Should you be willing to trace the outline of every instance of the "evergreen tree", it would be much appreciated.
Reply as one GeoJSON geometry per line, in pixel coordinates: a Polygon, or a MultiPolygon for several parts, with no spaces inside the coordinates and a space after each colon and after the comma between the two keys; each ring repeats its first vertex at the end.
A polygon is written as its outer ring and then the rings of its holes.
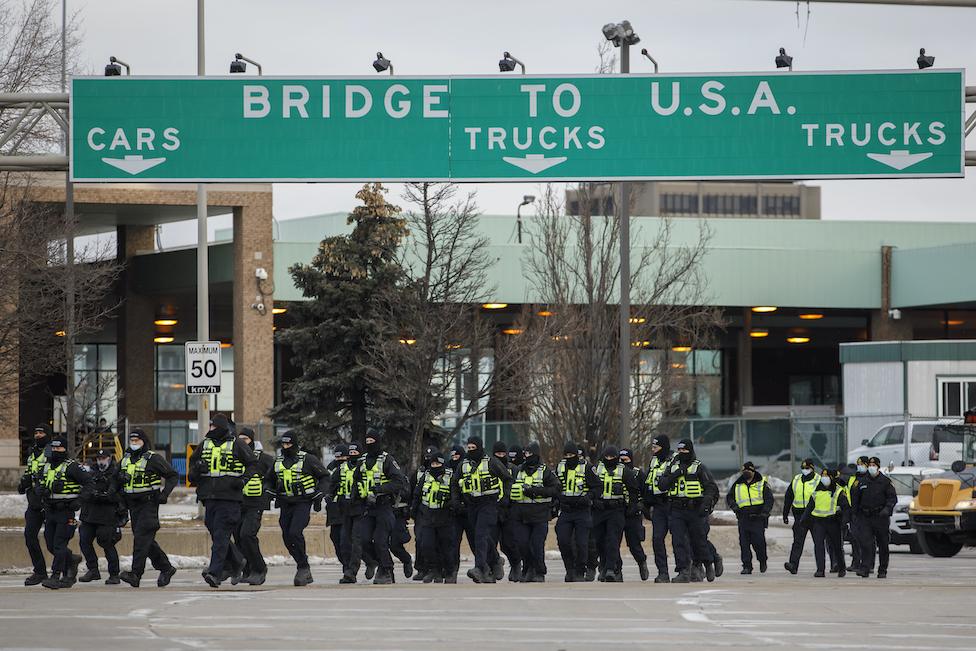
{"type": "Polygon", "coordinates": [[[379,308],[378,297],[388,295],[402,277],[403,271],[398,261],[397,250],[407,233],[406,220],[400,216],[400,208],[387,202],[382,184],[365,184],[356,196],[362,203],[349,216],[348,223],[356,225],[351,234],[323,239],[311,264],[297,264],[288,269],[296,285],[308,300],[291,308],[294,325],[279,333],[279,338],[293,353],[292,362],[301,369],[301,376],[284,386],[284,401],[271,412],[273,417],[299,429],[320,444],[351,436],[351,440],[363,440],[368,426],[383,425],[394,431],[406,420],[405,406],[390,398],[380,383],[372,381],[367,367],[370,361],[368,346],[389,329],[379,308]]]}

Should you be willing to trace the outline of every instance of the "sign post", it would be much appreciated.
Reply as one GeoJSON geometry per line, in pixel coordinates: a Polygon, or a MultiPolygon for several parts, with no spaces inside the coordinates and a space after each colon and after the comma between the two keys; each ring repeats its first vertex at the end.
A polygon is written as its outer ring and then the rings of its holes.
{"type": "Polygon", "coordinates": [[[962,69],[921,71],[811,72],[672,75],[607,75],[546,77],[222,78],[79,77],[72,80],[71,174],[74,181],[238,182],[421,181],[611,181],[685,179],[771,179],[963,177],[965,80],[962,69]]]}
{"type": "Polygon", "coordinates": [[[185,342],[185,388],[187,395],[200,395],[202,400],[206,400],[208,395],[221,393],[221,350],[219,341],[185,342]]]}

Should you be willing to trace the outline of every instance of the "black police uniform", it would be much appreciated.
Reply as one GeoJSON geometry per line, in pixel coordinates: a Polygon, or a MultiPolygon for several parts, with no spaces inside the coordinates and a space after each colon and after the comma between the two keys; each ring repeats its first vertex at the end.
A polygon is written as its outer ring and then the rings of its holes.
{"type": "Polygon", "coordinates": [[[318,504],[319,508],[330,476],[318,457],[300,449],[297,433],[288,430],[277,439],[282,443],[292,443],[290,448],[281,448],[273,466],[266,477],[266,485],[276,499],[279,510],[279,525],[281,529],[283,542],[296,563],[295,586],[304,586],[313,582],[307,555],[304,531],[310,521],[313,503],[318,504]]]}
{"type": "Polygon", "coordinates": [[[431,456],[440,453],[432,446],[428,446],[424,451],[421,461],[416,471],[409,474],[409,498],[407,508],[408,516],[414,520],[415,553],[413,566],[414,572],[413,581],[422,581],[428,572],[434,565],[426,560],[424,556],[427,546],[422,539],[428,533],[428,529],[418,521],[418,506],[424,473],[428,469],[431,456]]]}
{"type": "Polygon", "coordinates": [[[640,469],[635,468],[632,454],[630,450],[621,450],[620,456],[626,456],[632,460],[623,465],[636,473],[639,489],[638,495],[634,499],[629,499],[625,513],[624,540],[631,554],[638,566],[640,578],[646,581],[649,577],[649,572],[647,566],[647,555],[643,548],[643,543],[646,538],[646,531],[644,523],[644,505],[641,494],[646,478],[640,469]]]}
{"type": "Polygon", "coordinates": [[[743,573],[747,574],[753,572],[753,549],[760,566],[760,571],[765,572],[768,560],[765,531],[768,526],[768,519],[774,504],[774,497],[764,477],[753,466],[753,477],[748,481],[744,474],[739,477],[726,495],[726,505],[736,514],[737,520],[741,558],[743,573]]]}
{"type": "Polygon", "coordinates": [[[669,438],[664,435],[659,435],[653,440],[662,449],[650,460],[647,470],[644,474],[643,497],[645,505],[648,510],[652,528],[652,549],[656,568],[658,573],[655,582],[660,583],[670,582],[670,576],[666,543],[666,537],[669,532],[670,502],[666,491],[662,490],[657,484],[658,477],[670,464],[673,458],[669,438]]]}
{"type": "Polygon", "coordinates": [[[818,483],[802,516],[804,520],[810,523],[813,539],[817,571],[815,577],[825,576],[825,547],[834,549],[833,557],[838,565],[838,576],[843,577],[846,573],[846,569],[841,532],[842,526],[849,518],[850,505],[848,501],[846,492],[833,478],[828,485],[818,483]],[[818,514],[818,505],[823,498],[823,493],[828,493],[828,498],[825,502],[834,506],[823,514],[818,514]]]}
{"type": "Polygon", "coordinates": [[[607,446],[601,459],[594,468],[600,488],[592,505],[593,528],[592,533],[600,558],[601,573],[599,580],[614,582],[622,582],[622,560],[620,554],[620,546],[622,541],[627,509],[630,503],[638,499],[640,492],[640,486],[637,474],[634,470],[626,467],[617,460],[619,452],[615,446],[607,446]],[[608,456],[614,456],[613,460],[607,461],[608,456]]]}
{"type": "MultiPolygon", "coordinates": [[[[856,572],[862,565],[862,551],[861,546],[862,534],[861,529],[864,518],[862,514],[851,509],[849,520],[846,524],[842,525],[842,540],[851,544],[851,564],[847,570],[856,572]]],[[[856,471],[856,464],[852,473],[850,463],[848,466],[841,470],[840,483],[847,487],[847,497],[853,507],[853,495],[857,489],[858,483],[867,478],[867,472],[856,471]]],[[[831,555],[831,572],[836,571],[836,563],[831,555]]]]}
{"type": "Polygon", "coordinates": [[[475,450],[467,452],[452,480],[452,506],[459,512],[463,507],[467,514],[466,533],[469,543],[474,542],[475,567],[467,573],[475,582],[488,583],[496,582],[494,571],[500,560],[496,547],[496,541],[499,502],[506,507],[508,488],[511,483],[511,474],[500,460],[490,455],[486,456],[482,440],[478,437],[469,437],[468,443],[476,446],[475,450]]]}
{"type": "Polygon", "coordinates": [[[176,571],[165,553],[156,541],[155,536],[160,526],[158,514],[158,506],[167,502],[170,494],[178,482],[178,474],[163,456],[150,450],[151,443],[147,435],[140,428],[130,431],[129,437],[139,437],[144,445],[138,450],[128,449],[120,465],[120,479],[123,501],[129,512],[129,520],[133,535],[131,571],[119,573],[122,580],[134,587],[138,587],[148,558],[154,568],[161,571],[156,583],[160,587],[166,587],[176,571]]]}
{"type": "Polygon", "coordinates": [[[353,472],[353,505],[360,515],[354,520],[348,571],[344,572],[343,583],[355,582],[364,554],[364,547],[369,547],[377,562],[378,569],[373,583],[393,583],[393,562],[390,546],[390,538],[395,526],[395,518],[393,507],[399,494],[407,491],[408,483],[396,460],[389,453],[382,451],[378,438],[374,444],[367,445],[367,454],[353,472]]]}
{"type": "Polygon", "coordinates": [[[873,570],[876,548],[878,555],[878,578],[886,577],[889,561],[890,519],[897,502],[897,495],[891,480],[880,471],[873,477],[866,475],[859,479],[852,492],[852,511],[861,519],[857,531],[860,536],[861,564],[858,569],[858,575],[865,577],[873,570]]]}
{"type": "Polygon", "coordinates": [[[34,571],[25,581],[26,586],[37,585],[47,578],[47,565],[39,539],[40,533],[44,523],[43,497],[41,492],[43,479],[46,471],[47,459],[45,455],[45,448],[51,440],[51,430],[47,424],[40,424],[33,431],[45,433],[41,438],[35,437],[33,444],[28,453],[26,467],[18,486],[18,492],[27,496],[27,506],[25,513],[24,538],[34,571]]]}
{"type": "Polygon", "coordinates": [[[260,548],[259,533],[262,523],[263,513],[270,508],[270,495],[264,479],[273,468],[274,458],[260,450],[254,449],[254,440],[253,431],[241,429],[241,433],[250,437],[254,463],[245,483],[240,521],[234,535],[234,541],[244,560],[244,566],[241,573],[242,581],[254,585],[263,585],[267,572],[267,566],[260,548]]]}
{"type": "Polygon", "coordinates": [[[210,563],[203,575],[206,582],[215,588],[229,575],[239,577],[243,569],[243,559],[232,545],[231,537],[236,532],[241,520],[245,479],[253,473],[256,460],[250,447],[234,434],[226,417],[221,414],[215,414],[212,419],[212,428],[207,434],[205,439],[194,451],[189,462],[189,480],[197,485],[197,499],[203,503],[205,508],[205,524],[211,536],[212,542],[210,563]]]}
{"type": "Polygon", "coordinates": [[[556,473],[561,488],[558,497],[559,513],[555,527],[557,542],[566,573],[565,582],[582,581],[586,570],[590,536],[592,526],[591,503],[596,499],[599,488],[599,483],[593,470],[584,457],[578,455],[576,444],[568,444],[563,453],[572,453],[572,457],[558,462],[556,473]]]}
{"type": "Polygon", "coordinates": [[[340,563],[344,568],[347,562],[346,549],[342,544],[343,534],[343,527],[348,499],[339,494],[339,487],[341,483],[341,474],[348,457],[348,446],[340,443],[335,450],[335,457],[326,467],[329,477],[324,499],[326,511],[326,525],[329,529],[330,538],[340,563]]]}
{"type": "MultiPolygon", "coordinates": [[[[110,456],[108,468],[102,469],[95,460],[90,464],[91,482],[81,493],[81,505],[79,535],[79,545],[87,565],[88,572],[78,580],[85,582],[99,579],[98,560],[93,543],[97,541],[104,551],[110,583],[114,584],[119,582],[120,567],[116,544],[121,538],[121,524],[124,520],[124,508],[122,504],[117,463],[110,456]]],[[[95,458],[108,456],[112,453],[107,450],[99,450],[95,458]]]]}
{"type": "MultiPolygon", "coordinates": [[[[456,583],[459,563],[458,547],[456,543],[454,517],[450,510],[451,488],[454,470],[446,465],[442,465],[438,468],[426,468],[419,472],[419,476],[412,500],[412,510],[415,515],[415,527],[418,550],[418,556],[424,559],[424,575],[422,579],[424,583],[456,583]]],[[[445,459],[435,452],[437,458],[443,463],[445,459]]]]}
{"type": "MultiPolygon", "coordinates": [[[[506,503],[505,507],[499,504],[497,530],[495,536],[501,553],[507,558],[510,570],[509,575],[510,579],[514,581],[519,580],[524,572],[522,551],[517,538],[516,531],[517,526],[510,518],[511,505],[506,503]]],[[[514,475],[518,468],[510,467],[507,445],[502,441],[496,441],[492,449],[492,455],[497,459],[514,475]]],[[[502,578],[501,574],[502,570],[500,563],[492,568],[494,577],[498,580],[502,578]]]]}
{"type": "MultiPolygon", "coordinates": [[[[68,458],[67,452],[50,452],[43,484],[45,521],[44,526],[44,535],[47,549],[53,556],[49,578],[42,582],[42,586],[55,589],[69,587],[75,582],[78,565],[82,558],[73,554],[68,547],[69,540],[73,537],[78,524],[74,515],[79,505],[80,492],[91,483],[90,473],[76,461],[68,458]]],[[[66,445],[63,440],[52,437],[51,447],[58,447],[66,445]]]]}
{"type": "MultiPolygon", "coordinates": [[[[475,548],[474,540],[470,533],[468,525],[467,506],[462,500],[454,501],[453,496],[450,508],[454,523],[455,545],[460,556],[460,546],[463,539],[467,537],[469,549],[473,552],[475,548]]],[[[466,454],[464,447],[459,445],[454,445],[450,453],[450,458],[447,464],[453,471],[453,477],[457,478],[457,473],[459,473],[466,454]],[[457,455],[457,459],[453,458],[457,455]]]]}
{"type": "Polygon", "coordinates": [[[697,580],[691,571],[693,562],[703,564],[710,581],[714,578],[714,556],[708,543],[705,525],[705,519],[717,500],[718,491],[716,483],[705,465],[697,460],[691,440],[684,439],[678,443],[678,452],[658,481],[659,488],[668,492],[670,503],[669,527],[671,532],[678,576],[672,582],[685,582],[697,580]],[[689,451],[681,453],[682,448],[689,451]]]}
{"type": "Polygon", "coordinates": [[[513,480],[509,494],[510,503],[509,520],[524,568],[520,580],[528,582],[544,582],[547,569],[545,562],[545,544],[548,534],[553,502],[560,492],[560,482],[554,473],[540,460],[538,443],[531,443],[527,448],[528,453],[524,462],[513,474],[513,480]]]}
{"type": "Polygon", "coordinates": [[[793,518],[792,527],[793,539],[790,552],[789,559],[783,566],[791,573],[796,573],[808,532],[812,537],[811,527],[813,523],[802,518],[803,513],[813,492],[819,484],[819,476],[811,466],[809,475],[797,474],[793,479],[784,496],[783,509],[783,523],[788,525],[790,514],[793,518]]]}

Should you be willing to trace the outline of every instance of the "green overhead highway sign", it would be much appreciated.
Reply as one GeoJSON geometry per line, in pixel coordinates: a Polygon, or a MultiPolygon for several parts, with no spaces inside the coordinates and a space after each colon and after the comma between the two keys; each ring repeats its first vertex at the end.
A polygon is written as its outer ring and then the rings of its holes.
{"type": "Polygon", "coordinates": [[[72,178],[76,181],[387,181],[410,180],[507,181],[540,180],[886,178],[964,176],[964,76],[962,70],[819,73],[807,72],[688,75],[321,78],[74,78],[71,92],[72,178]]]}

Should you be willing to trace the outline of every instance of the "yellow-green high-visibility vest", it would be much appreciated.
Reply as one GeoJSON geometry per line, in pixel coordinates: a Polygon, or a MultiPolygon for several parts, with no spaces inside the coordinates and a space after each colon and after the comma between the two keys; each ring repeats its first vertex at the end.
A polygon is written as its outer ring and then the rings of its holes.
{"type": "Polygon", "coordinates": [[[838,485],[833,492],[825,490],[819,490],[814,492],[814,508],[811,513],[814,517],[823,518],[835,515],[839,509],[839,498],[842,492],[845,490],[843,486],[838,485]]]}
{"type": "Polygon", "coordinates": [[[122,458],[121,469],[124,479],[123,491],[127,494],[139,494],[160,490],[162,482],[161,477],[153,471],[147,471],[148,460],[156,453],[146,450],[136,462],[132,461],[128,453],[122,458]]]}
{"type": "Polygon", "coordinates": [[[286,496],[291,497],[314,494],[317,482],[314,476],[304,472],[306,453],[300,450],[296,463],[289,468],[284,466],[283,458],[279,457],[275,463],[275,472],[286,496]]]}
{"type": "Polygon", "coordinates": [[[50,498],[56,500],[68,500],[78,498],[82,486],[68,477],[66,472],[71,463],[77,463],[72,460],[66,460],[56,467],[52,467],[48,466],[43,482],[45,487],[51,492],[50,498]],[[54,484],[59,481],[61,482],[61,486],[55,491],[54,484]]]}
{"type": "Polygon", "coordinates": [[[596,474],[602,485],[602,490],[600,498],[604,500],[623,500],[625,497],[625,492],[623,484],[623,465],[618,463],[613,472],[610,472],[601,460],[596,467],[596,474]]]}
{"type": "Polygon", "coordinates": [[[443,475],[439,479],[435,477],[428,471],[424,471],[421,484],[421,504],[430,509],[437,510],[445,507],[450,498],[450,487],[453,471],[449,468],[445,468],[443,475]]]}
{"type": "Polygon", "coordinates": [[[525,504],[534,503],[551,503],[552,497],[529,497],[525,495],[524,491],[526,487],[533,486],[542,486],[543,482],[543,476],[546,469],[546,465],[540,465],[534,473],[530,474],[519,468],[516,471],[510,493],[512,502],[525,504]]]}
{"type": "Polygon", "coordinates": [[[476,467],[467,458],[462,462],[461,471],[460,487],[462,492],[472,497],[478,497],[490,495],[499,495],[501,485],[499,479],[489,472],[489,461],[487,457],[483,457],[476,467]]]}
{"type": "MultiPolygon", "coordinates": [[[[386,479],[384,471],[385,460],[387,459],[387,452],[382,452],[376,459],[372,467],[367,469],[364,464],[361,474],[361,478],[358,487],[358,491],[360,498],[365,499],[372,491],[373,486],[384,483],[386,479]]],[[[362,464],[367,463],[364,460],[362,464]]]]}
{"type": "Polygon", "coordinates": [[[796,475],[793,479],[791,484],[794,496],[792,506],[801,509],[806,507],[819,481],[819,476],[815,473],[811,473],[810,479],[803,478],[802,473],[796,475]]]}
{"type": "Polygon", "coordinates": [[[557,466],[557,475],[560,481],[561,487],[561,495],[568,497],[579,497],[585,495],[587,491],[585,480],[586,469],[587,467],[585,463],[579,463],[569,466],[565,460],[561,460],[557,466]]]}
{"type": "Polygon", "coordinates": [[[218,445],[210,438],[204,440],[201,457],[205,466],[201,476],[212,477],[242,477],[246,466],[234,456],[234,451],[235,440],[226,441],[218,445]]]}
{"type": "Polygon", "coordinates": [[[766,483],[766,479],[764,476],[760,481],[749,484],[741,482],[735,484],[734,496],[736,504],[739,508],[761,505],[764,503],[763,494],[766,483]]]}
{"type": "MultiPolygon", "coordinates": [[[[683,475],[678,477],[676,481],[669,491],[669,495],[673,497],[690,498],[698,498],[703,496],[703,487],[696,474],[700,465],[700,461],[696,460],[688,466],[683,475]]],[[[676,460],[672,465],[672,471],[675,471],[675,465],[681,466],[676,460]]]]}

